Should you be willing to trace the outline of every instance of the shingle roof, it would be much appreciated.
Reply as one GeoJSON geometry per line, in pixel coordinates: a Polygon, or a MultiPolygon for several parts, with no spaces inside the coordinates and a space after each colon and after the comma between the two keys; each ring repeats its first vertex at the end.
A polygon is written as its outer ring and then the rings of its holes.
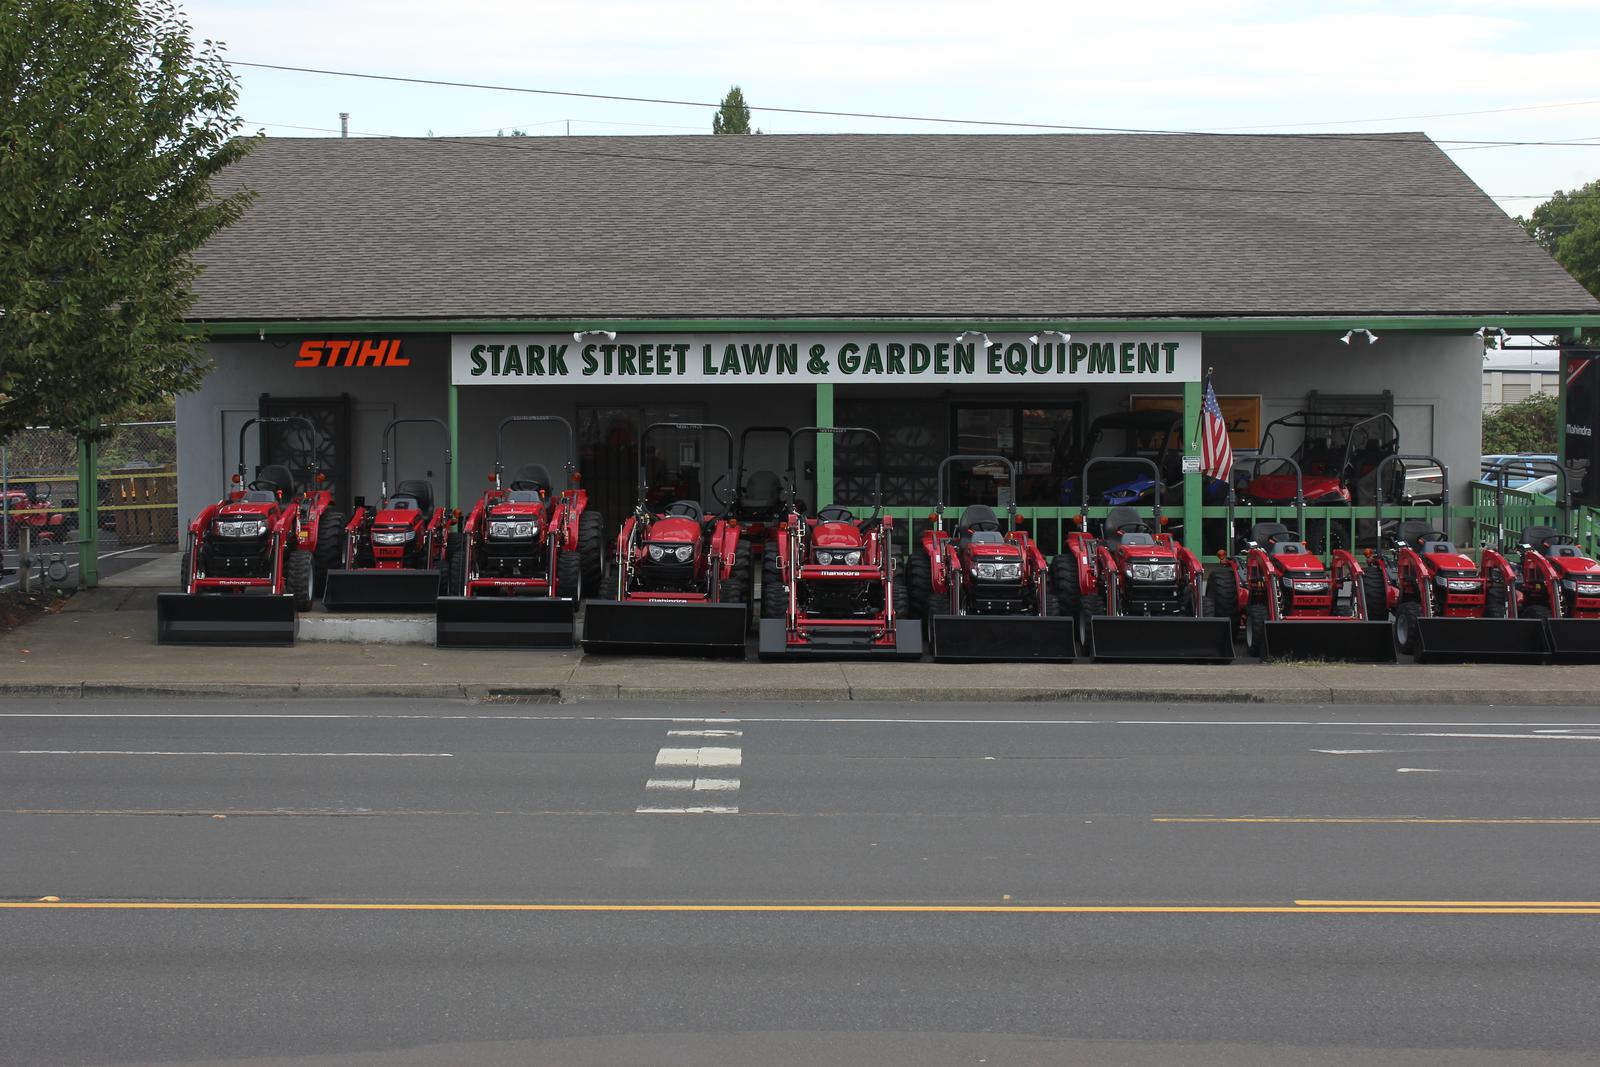
{"type": "Polygon", "coordinates": [[[249,187],[260,196],[244,218],[204,248],[195,318],[213,320],[702,317],[1009,317],[1310,316],[1358,314],[1597,313],[1600,304],[1521,232],[1438,147],[1419,134],[1341,136],[1065,135],[863,135],[409,139],[270,138],[222,177],[218,188],[249,187]]]}

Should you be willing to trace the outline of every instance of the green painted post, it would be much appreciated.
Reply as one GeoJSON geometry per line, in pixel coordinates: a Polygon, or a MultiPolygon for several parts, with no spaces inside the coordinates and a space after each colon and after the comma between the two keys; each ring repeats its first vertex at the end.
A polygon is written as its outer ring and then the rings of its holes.
{"type": "Polygon", "coordinates": [[[456,509],[464,507],[459,495],[460,478],[459,467],[461,460],[459,442],[459,386],[452,384],[448,387],[447,416],[451,460],[447,498],[456,509]]]}
{"type": "Polygon", "coordinates": [[[98,586],[98,561],[99,539],[97,467],[98,445],[84,436],[78,437],[78,571],[80,588],[92,588],[98,586]]]}
{"type": "MultiPolygon", "coordinates": [[[[1185,546],[1198,556],[1203,554],[1202,528],[1203,476],[1197,471],[1183,474],[1183,501],[1182,514],[1185,546]]],[[[1187,438],[1184,443],[1186,459],[1199,458],[1199,424],[1202,408],[1202,381],[1184,382],[1184,425],[1187,429],[1187,438]]]]}
{"type": "MultiPolygon", "coordinates": [[[[828,434],[818,434],[816,440],[816,509],[834,504],[834,437],[828,434]]],[[[816,426],[821,427],[832,427],[834,423],[834,388],[832,383],[817,383],[816,388],[816,426]]]]}

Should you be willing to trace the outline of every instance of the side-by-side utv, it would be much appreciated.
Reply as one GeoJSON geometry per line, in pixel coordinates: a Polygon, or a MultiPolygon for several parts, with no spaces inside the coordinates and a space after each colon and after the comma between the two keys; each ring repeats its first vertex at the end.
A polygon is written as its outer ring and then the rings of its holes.
{"type": "MultiPolygon", "coordinates": [[[[1380,590],[1393,625],[1395,643],[1419,662],[1541,662],[1549,658],[1548,637],[1543,618],[1518,616],[1517,571],[1495,548],[1483,546],[1478,563],[1457,548],[1449,533],[1450,502],[1447,468],[1433,456],[1397,456],[1385,461],[1380,480],[1393,462],[1409,461],[1436,464],[1444,471],[1441,530],[1426,520],[1400,520],[1387,553],[1374,553],[1368,565],[1369,599],[1375,604],[1380,590]]],[[[1379,498],[1379,529],[1384,529],[1379,498]]]]}
{"type": "Polygon", "coordinates": [[[947,457],[938,467],[934,525],[911,551],[906,570],[910,618],[923,619],[932,657],[937,661],[1069,662],[1074,658],[1073,621],[1061,615],[1045,558],[1028,532],[1021,530],[1015,500],[1015,468],[1010,459],[994,455],[959,455],[947,457]],[[1004,471],[1011,494],[1006,507],[1008,522],[1005,530],[993,508],[981,504],[965,507],[953,531],[945,528],[944,486],[947,470],[955,463],[991,465],[1004,471]]]}
{"type": "Polygon", "coordinates": [[[282,645],[294,643],[297,613],[311,608],[319,554],[325,559],[342,526],[315,462],[314,425],[301,416],[251,418],[240,429],[238,467],[222,500],[203,509],[191,522],[180,567],[183,592],[160,594],[157,599],[157,642],[164,644],[282,645]],[[298,488],[289,467],[276,464],[262,465],[248,481],[244,456],[248,430],[264,423],[288,423],[305,427],[308,460],[305,481],[298,488]]]}
{"type": "Polygon", "coordinates": [[[708,514],[699,499],[677,499],[657,508],[649,503],[656,494],[649,476],[647,442],[654,433],[673,430],[715,434],[726,440],[728,469],[710,488],[710,495],[725,509],[731,501],[734,449],[732,432],[722,425],[703,423],[658,423],[648,426],[639,436],[639,492],[635,509],[618,533],[615,560],[605,595],[584,601],[582,645],[586,652],[635,651],[742,657],[745,653],[750,613],[750,548],[740,543],[738,524],[725,513],[708,514]]]}
{"type": "Polygon", "coordinates": [[[488,487],[466,518],[458,550],[450,554],[446,592],[436,602],[436,643],[437,647],[570,648],[574,642],[576,606],[585,588],[598,590],[603,569],[604,543],[603,519],[580,487],[576,463],[576,438],[571,424],[559,416],[510,416],[497,427],[494,467],[488,487]],[[521,463],[507,480],[505,437],[509,428],[528,423],[556,424],[563,432],[565,455],[558,467],[566,484],[558,486],[544,463],[521,463]]]}
{"type": "Polygon", "coordinates": [[[1111,507],[1098,537],[1090,533],[1089,504],[1080,504],[1079,529],[1069,534],[1063,551],[1052,563],[1053,579],[1063,609],[1076,618],[1079,644],[1095,660],[1173,661],[1211,663],[1229,663],[1234,657],[1229,620],[1206,617],[1201,592],[1203,569],[1198,559],[1163,527],[1161,519],[1161,481],[1154,463],[1145,459],[1092,459],[1084,466],[1083,481],[1087,484],[1090,472],[1097,464],[1147,464],[1153,489],[1153,513],[1148,520],[1131,506],[1111,507]]]}
{"type": "MultiPolygon", "coordinates": [[[[1332,548],[1328,565],[1308,547],[1299,531],[1277,521],[1255,522],[1236,552],[1222,551],[1219,565],[1210,575],[1207,591],[1215,617],[1229,619],[1236,631],[1242,630],[1250,654],[1266,659],[1319,659],[1374,663],[1395,662],[1395,646],[1381,613],[1382,596],[1375,603],[1370,596],[1370,577],[1347,549],[1332,548]]],[[[1304,525],[1300,469],[1292,458],[1267,455],[1259,458],[1284,465],[1292,474],[1291,498],[1297,507],[1299,527],[1304,525]]],[[[1227,529],[1232,540],[1234,499],[1231,493],[1227,529]]]]}
{"type": "Polygon", "coordinates": [[[860,427],[802,427],[791,433],[788,458],[788,513],[764,557],[759,653],[765,659],[809,657],[881,657],[919,660],[922,650],[920,621],[908,616],[908,593],[895,572],[893,518],[882,515],[883,444],[876,432],[860,427]],[[801,510],[796,493],[796,440],[821,435],[859,434],[872,440],[877,453],[871,514],[861,519],[848,507],[830,504],[811,517],[801,510]]]}
{"type": "Polygon", "coordinates": [[[322,601],[329,610],[433,611],[441,590],[461,519],[448,501],[436,501],[433,483],[426,479],[399,480],[391,493],[388,480],[390,457],[397,426],[412,423],[436,424],[446,439],[443,453],[446,488],[450,483],[451,458],[448,426],[438,418],[418,417],[393,420],[384,428],[381,455],[380,500],[371,506],[359,499],[347,523],[343,569],[329,571],[322,601]]]}

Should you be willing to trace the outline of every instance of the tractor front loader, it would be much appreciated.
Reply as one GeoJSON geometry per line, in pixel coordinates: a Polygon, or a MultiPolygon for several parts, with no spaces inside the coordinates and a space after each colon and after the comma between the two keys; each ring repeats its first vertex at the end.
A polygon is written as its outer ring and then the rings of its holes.
{"type": "Polygon", "coordinates": [[[315,464],[314,425],[302,416],[251,418],[241,427],[237,468],[222,499],[202,510],[190,523],[181,568],[183,592],[157,595],[157,643],[259,646],[293,645],[296,636],[297,612],[311,609],[318,556],[325,557],[342,528],[340,517],[330,510],[332,499],[315,464]],[[258,467],[254,478],[247,481],[244,453],[248,430],[263,423],[293,423],[306,428],[307,477],[298,488],[289,468],[274,463],[258,467]]]}
{"type": "Polygon", "coordinates": [[[995,455],[955,455],[942,460],[937,473],[937,497],[932,528],[913,549],[907,564],[906,579],[909,586],[910,617],[925,619],[930,650],[935,661],[1070,662],[1075,656],[1072,619],[1061,615],[1045,558],[1029,534],[1020,528],[1014,494],[1017,483],[1011,459],[995,455]],[[991,464],[1004,470],[1012,493],[1007,504],[1007,529],[1003,530],[994,509],[974,504],[963,511],[953,531],[945,529],[945,474],[953,463],[991,464]]]}
{"type": "MultiPolygon", "coordinates": [[[[1517,615],[1522,618],[1542,618],[1553,663],[1561,664],[1600,664],[1600,564],[1584,551],[1572,533],[1574,515],[1567,471],[1551,461],[1531,460],[1528,465],[1555,473],[1557,481],[1555,496],[1561,508],[1564,529],[1542,525],[1525,525],[1517,539],[1517,615]]],[[[1503,479],[1496,487],[1497,522],[1503,553],[1506,549],[1503,479]]]]}
{"type": "Polygon", "coordinates": [[[751,567],[749,545],[740,543],[738,523],[726,511],[733,499],[734,439],[727,427],[708,423],[655,423],[639,434],[639,489],[635,510],[619,530],[612,579],[600,598],[585,600],[582,645],[586,652],[684,653],[742,658],[745,654],[751,608],[750,593],[751,567]],[[651,506],[652,489],[645,444],[653,433],[668,430],[710,432],[726,440],[729,467],[710,487],[710,494],[724,510],[709,516],[698,499],[675,499],[657,510],[651,506]]]}
{"type": "Polygon", "coordinates": [[[499,423],[491,482],[466,519],[458,551],[449,557],[446,593],[436,601],[436,646],[480,648],[571,648],[574,642],[576,606],[585,587],[598,589],[603,568],[604,540],[603,521],[597,510],[590,508],[576,468],[576,438],[571,424],[559,416],[510,416],[499,423]],[[520,464],[507,482],[505,478],[505,435],[509,427],[525,423],[555,423],[564,431],[565,455],[560,465],[566,487],[557,488],[545,464],[520,464]]]}

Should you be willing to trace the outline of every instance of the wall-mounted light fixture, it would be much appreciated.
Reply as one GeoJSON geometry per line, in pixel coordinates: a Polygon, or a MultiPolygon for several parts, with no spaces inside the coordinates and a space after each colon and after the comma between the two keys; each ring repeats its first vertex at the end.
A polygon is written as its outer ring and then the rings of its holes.
{"type": "Polygon", "coordinates": [[[985,351],[992,343],[987,334],[981,331],[968,330],[956,335],[954,339],[956,344],[975,344],[981,346],[985,351]]]}
{"type": "Polygon", "coordinates": [[[607,330],[585,330],[574,332],[572,336],[575,342],[581,343],[594,342],[603,340],[609,342],[615,340],[617,335],[615,331],[607,330]]]}
{"type": "Polygon", "coordinates": [[[1379,339],[1378,335],[1367,329],[1361,328],[1348,331],[1341,336],[1340,341],[1347,346],[1351,344],[1353,336],[1358,335],[1363,335],[1368,344],[1375,344],[1379,339]]]}
{"type": "Polygon", "coordinates": [[[1492,345],[1493,349],[1498,351],[1504,349],[1507,334],[1503,327],[1483,326],[1473,334],[1481,339],[1493,339],[1492,345]]]}
{"type": "Polygon", "coordinates": [[[1055,343],[1065,344],[1071,341],[1071,333],[1052,329],[1044,329],[1030,336],[1029,341],[1034,344],[1049,343],[1051,338],[1056,339],[1055,343]]]}

